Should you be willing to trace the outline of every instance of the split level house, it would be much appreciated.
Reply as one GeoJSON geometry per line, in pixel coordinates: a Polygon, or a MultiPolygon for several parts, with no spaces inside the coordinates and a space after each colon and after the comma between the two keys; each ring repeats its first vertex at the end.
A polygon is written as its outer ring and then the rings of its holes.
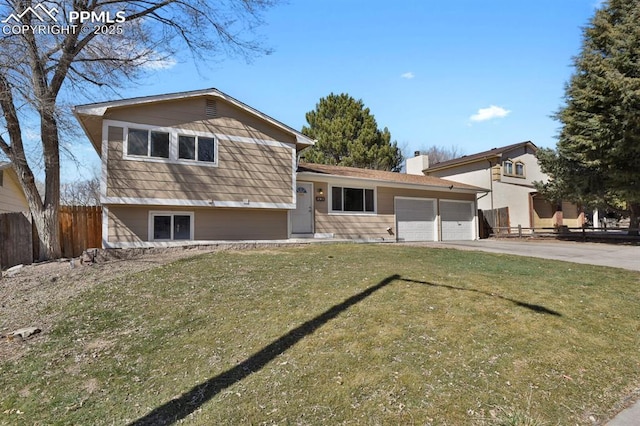
{"type": "Polygon", "coordinates": [[[0,213],[25,212],[29,211],[28,203],[15,171],[10,162],[0,162],[0,213]]]}
{"type": "Polygon", "coordinates": [[[101,200],[103,207],[103,247],[138,247],[194,244],[230,240],[283,240],[299,237],[327,237],[381,241],[431,241],[478,238],[477,194],[487,194],[487,189],[474,184],[422,175],[413,175],[298,162],[304,150],[315,143],[311,138],[215,88],[75,106],[74,114],[101,158],[101,200]]]}
{"type": "Polygon", "coordinates": [[[522,142],[446,161],[430,164],[427,156],[419,154],[408,160],[407,167],[408,172],[451,180],[456,182],[476,185],[489,189],[487,193],[479,195],[477,202],[478,208],[483,211],[488,226],[496,228],[493,232],[500,232],[500,228],[515,228],[519,226],[526,229],[556,229],[560,227],[581,227],[585,220],[583,211],[572,202],[549,202],[535,189],[534,182],[546,182],[550,177],[542,172],[535,154],[538,148],[530,141],[522,142]]]}

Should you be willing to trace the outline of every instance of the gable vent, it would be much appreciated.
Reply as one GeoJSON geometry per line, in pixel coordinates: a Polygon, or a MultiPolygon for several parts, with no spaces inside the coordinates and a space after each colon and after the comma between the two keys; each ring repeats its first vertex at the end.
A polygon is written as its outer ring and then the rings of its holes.
{"type": "Polygon", "coordinates": [[[212,99],[208,99],[206,100],[205,113],[206,117],[210,118],[214,118],[217,117],[217,105],[216,100],[212,99]]]}

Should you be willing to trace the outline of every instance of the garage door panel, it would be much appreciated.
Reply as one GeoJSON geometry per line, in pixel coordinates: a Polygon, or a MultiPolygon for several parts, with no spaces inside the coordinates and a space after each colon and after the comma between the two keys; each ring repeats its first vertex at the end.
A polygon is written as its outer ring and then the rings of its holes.
{"type": "Polygon", "coordinates": [[[435,205],[435,200],[421,199],[396,199],[396,227],[398,240],[405,241],[434,241],[436,236],[435,229],[436,212],[435,205]]]}
{"type": "Polygon", "coordinates": [[[443,241],[462,240],[472,240],[474,237],[474,221],[473,202],[467,202],[447,201],[441,200],[440,203],[441,227],[441,236],[443,241]]]}

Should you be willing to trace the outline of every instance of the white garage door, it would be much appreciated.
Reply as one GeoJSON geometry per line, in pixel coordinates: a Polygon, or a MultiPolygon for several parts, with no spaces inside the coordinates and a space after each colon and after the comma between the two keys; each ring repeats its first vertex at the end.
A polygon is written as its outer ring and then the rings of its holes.
{"type": "Polygon", "coordinates": [[[443,241],[460,240],[473,240],[475,235],[474,228],[474,219],[473,202],[463,201],[454,201],[440,200],[441,229],[441,237],[443,241]]]}
{"type": "Polygon", "coordinates": [[[436,207],[435,200],[412,198],[396,198],[395,203],[397,237],[399,241],[433,241],[437,240],[436,223],[436,207]]]}

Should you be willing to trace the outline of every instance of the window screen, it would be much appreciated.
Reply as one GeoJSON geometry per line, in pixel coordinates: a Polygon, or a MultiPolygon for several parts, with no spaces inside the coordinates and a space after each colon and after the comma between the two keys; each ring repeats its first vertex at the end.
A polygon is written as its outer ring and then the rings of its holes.
{"type": "Polygon", "coordinates": [[[154,240],[167,240],[171,239],[171,216],[153,216],[153,236],[154,240]]]}
{"type": "Polygon", "coordinates": [[[150,154],[152,157],[169,158],[169,134],[160,132],[151,132],[151,152],[150,154]]]}
{"type": "Polygon", "coordinates": [[[196,154],[195,147],[195,137],[191,136],[179,136],[179,159],[185,159],[194,160],[196,159],[195,154],[196,154]]]}
{"type": "Polygon", "coordinates": [[[172,218],[174,218],[174,231],[173,240],[190,240],[190,233],[191,225],[190,223],[191,217],[187,215],[176,215],[172,218]]]}
{"type": "Polygon", "coordinates": [[[135,155],[148,156],[148,131],[140,129],[128,129],[128,142],[127,155],[135,155]]]}

